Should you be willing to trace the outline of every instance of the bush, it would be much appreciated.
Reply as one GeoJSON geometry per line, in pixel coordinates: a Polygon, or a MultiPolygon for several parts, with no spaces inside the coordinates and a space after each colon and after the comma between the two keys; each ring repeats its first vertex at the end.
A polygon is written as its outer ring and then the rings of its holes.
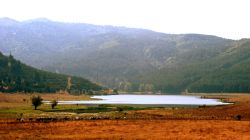
{"type": "Polygon", "coordinates": [[[237,115],[235,118],[237,119],[235,120],[241,120],[242,118],[242,116],[241,115],[237,115]]]}
{"type": "Polygon", "coordinates": [[[43,100],[39,95],[37,96],[33,96],[31,100],[32,100],[32,104],[35,108],[36,111],[38,109],[36,108],[42,104],[42,100],[43,100]]]}
{"type": "Polygon", "coordinates": [[[51,100],[51,106],[53,110],[56,105],[57,107],[58,101],[57,100],[53,100],[52,102],[51,100]]]}

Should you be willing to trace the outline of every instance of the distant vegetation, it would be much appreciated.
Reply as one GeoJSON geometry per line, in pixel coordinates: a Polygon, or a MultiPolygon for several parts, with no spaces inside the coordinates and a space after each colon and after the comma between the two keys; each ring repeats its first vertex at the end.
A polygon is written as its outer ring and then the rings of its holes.
{"type": "MultiPolygon", "coordinates": [[[[147,30],[129,28],[106,26],[99,26],[87,24],[65,23],[55,22],[47,20],[34,20],[23,22],[19,22],[9,19],[0,19],[0,49],[5,53],[12,52],[14,56],[28,64],[40,68],[53,72],[67,74],[84,77],[101,84],[116,89],[125,91],[158,92],[168,92],[172,93],[189,92],[250,92],[250,39],[234,40],[226,39],[214,36],[194,34],[183,34],[177,35],[160,33],[147,30]]],[[[49,91],[55,91],[63,88],[67,83],[67,77],[60,75],[56,75],[60,82],[51,86],[47,86],[49,91]]],[[[73,84],[72,88],[79,89],[95,89],[95,87],[84,85],[86,87],[73,87],[78,84],[73,84]]],[[[45,73],[43,77],[50,78],[53,74],[45,73]]],[[[79,83],[80,79],[73,78],[72,81],[79,83]]],[[[36,88],[42,91],[45,88],[36,88]]],[[[28,76],[35,78],[35,72],[32,76],[28,76]]]]}
{"type": "Polygon", "coordinates": [[[69,76],[47,72],[33,68],[24,64],[19,61],[15,60],[12,55],[11,55],[7,57],[0,53],[0,92],[45,92],[49,93],[52,92],[57,92],[61,90],[69,92],[78,92],[97,91],[102,89],[103,88],[83,78],[71,77],[71,79],[69,82],[70,76],[69,76]]]}

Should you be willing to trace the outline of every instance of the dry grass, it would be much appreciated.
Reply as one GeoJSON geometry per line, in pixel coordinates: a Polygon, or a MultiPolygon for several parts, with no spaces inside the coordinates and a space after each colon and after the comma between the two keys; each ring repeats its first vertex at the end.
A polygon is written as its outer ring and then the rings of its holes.
{"type": "Polygon", "coordinates": [[[210,95],[208,94],[203,97],[208,98],[220,99],[224,100],[228,102],[239,103],[243,103],[250,102],[250,94],[220,94],[210,95]]]}
{"type": "Polygon", "coordinates": [[[214,139],[231,140],[229,139],[240,140],[246,140],[250,139],[250,121],[216,121],[212,120],[208,121],[202,120],[198,121],[192,120],[128,120],[97,120],[95,121],[76,121],[62,122],[40,123],[11,123],[13,124],[0,123],[0,139],[66,139],[207,139],[209,140],[214,139]]]}
{"type": "Polygon", "coordinates": [[[222,99],[223,101],[230,102],[238,103],[241,102],[239,103],[245,102],[249,102],[250,100],[250,93],[246,94],[248,93],[243,94],[241,93],[208,93],[210,94],[206,93],[190,93],[186,95],[189,95],[200,96],[204,98],[222,99]]]}
{"type": "Polygon", "coordinates": [[[92,99],[88,96],[83,95],[79,96],[77,96],[66,94],[38,94],[40,93],[26,94],[16,93],[14,94],[0,93],[0,109],[17,109],[21,107],[22,108],[28,107],[28,109],[31,105],[31,97],[36,95],[40,95],[43,99],[44,100],[79,100],[90,100],[92,99]]]}
{"type": "Polygon", "coordinates": [[[18,93],[12,94],[4,93],[0,93],[0,102],[5,102],[18,103],[22,103],[26,101],[29,101],[32,96],[39,95],[45,100],[90,100],[92,99],[88,96],[83,95],[79,96],[76,96],[68,94],[58,94],[60,93],[55,94],[51,94],[47,93],[47,94],[36,93],[28,94],[18,93]]]}

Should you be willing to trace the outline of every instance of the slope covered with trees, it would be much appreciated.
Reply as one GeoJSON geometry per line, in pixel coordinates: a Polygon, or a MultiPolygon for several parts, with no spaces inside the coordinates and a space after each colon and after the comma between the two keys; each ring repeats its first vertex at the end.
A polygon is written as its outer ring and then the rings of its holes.
{"type": "Polygon", "coordinates": [[[148,76],[141,81],[144,81],[154,83],[156,89],[165,92],[173,92],[177,93],[185,91],[192,92],[233,92],[250,93],[250,66],[250,40],[240,40],[224,51],[213,57],[204,61],[201,61],[197,63],[187,63],[179,66],[175,68],[165,68],[153,73],[148,74],[148,76]]]}
{"type": "Polygon", "coordinates": [[[81,92],[79,91],[96,90],[100,90],[103,88],[85,79],[76,77],[71,77],[71,81],[68,80],[69,76],[47,72],[46,71],[38,70],[24,64],[19,61],[15,60],[12,55],[8,56],[9,57],[2,55],[4,54],[0,53],[0,92],[56,92],[61,90],[76,91],[81,92]]]}
{"type": "Polygon", "coordinates": [[[179,35],[161,33],[148,30],[130,28],[107,26],[100,26],[88,24],[76,23],[64,23],[51,21],[46,19],[42,19],[20,22],[5,18],[0,20],[0,50],[6,54],[10,52],[17,58],[30,65],[35,67],[53,72],[78,76],[82,77],[86,77],[91,80],[106,86],[126,91],[151,91],[172,92],[179,93],[184,91],[195,92],[250,92],[248,85],[249,79],[248,75],[249,43],[249,39],[241,40],[231,40],[209,35],[191,34],[177,34],[179,35]]]}

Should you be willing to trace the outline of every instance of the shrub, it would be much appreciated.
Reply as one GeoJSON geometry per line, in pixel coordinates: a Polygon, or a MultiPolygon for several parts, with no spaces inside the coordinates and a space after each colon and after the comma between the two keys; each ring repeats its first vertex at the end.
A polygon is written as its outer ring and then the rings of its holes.
{"type": "Polygon", "coordinates": [[[241,115],[237,115],[236,118],[236,120],[241,120],[242,118],[242,116],[241,115]]]}
{"type": "Polygon", "coordinates": [[[57,107],[58,101],[57,100],[53,100],[52,102],[51,100],[51,106],[53,110],[56,105],[57,107]]]}
{"type": "Polygon", "coordinates": [[[33,96],[31,100],[32,100],[32,104],[35,108],[35,110],[38,109],[36,108],[42,104],[42,100],[43,100],[39,95],[37,96],[33,96]]]}

